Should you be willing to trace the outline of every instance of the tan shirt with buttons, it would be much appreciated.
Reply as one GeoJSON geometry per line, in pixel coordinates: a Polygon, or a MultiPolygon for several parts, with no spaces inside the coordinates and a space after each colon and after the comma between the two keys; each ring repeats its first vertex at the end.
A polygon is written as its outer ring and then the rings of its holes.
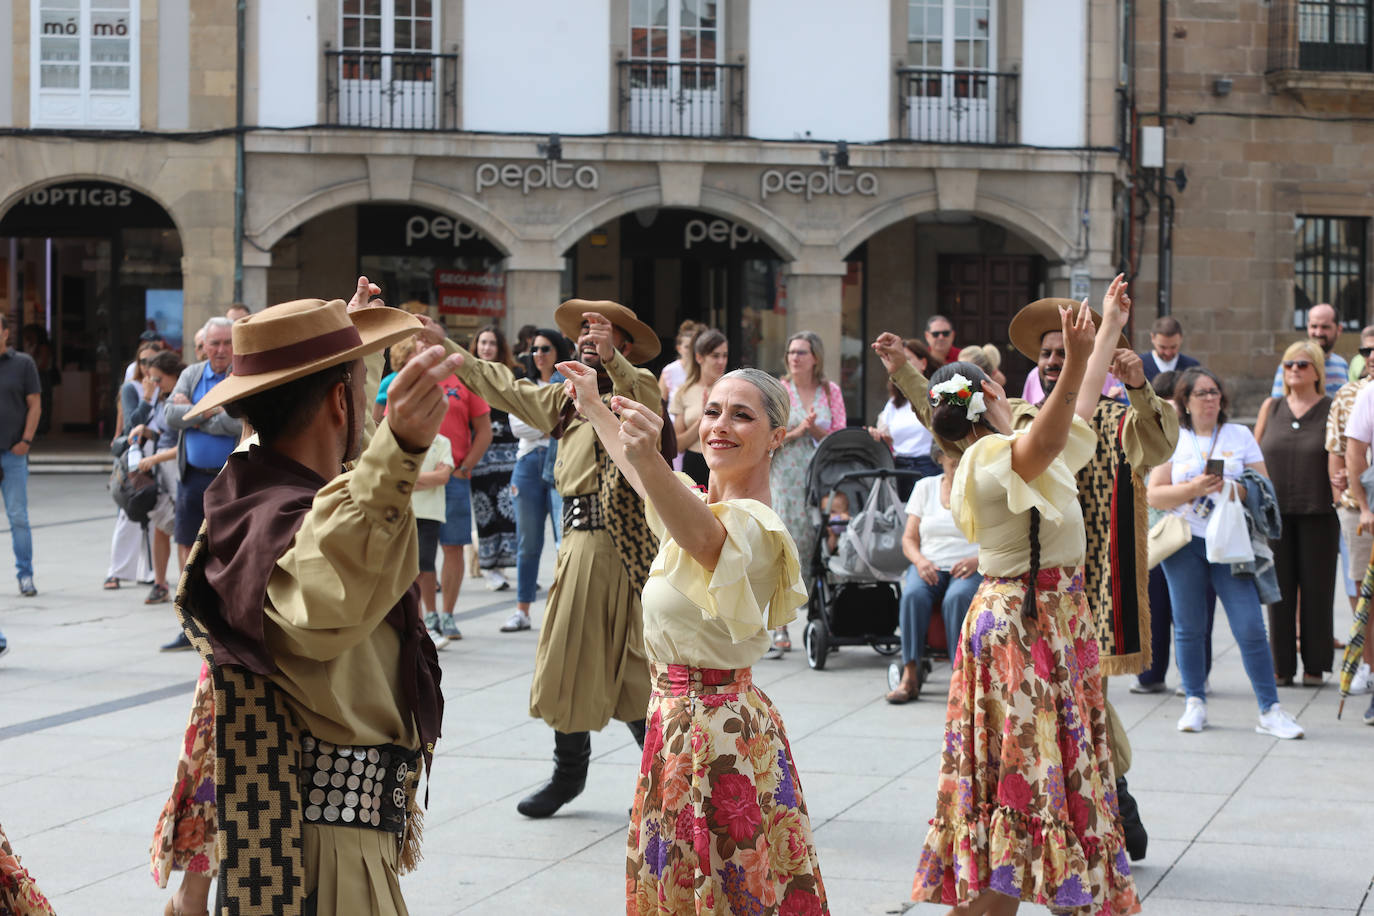
{"type": "MultiPolygon", "coordinates": [[[[513,380],[507,370],[497,364],[478,359],[450,340],[447,344],[449,352],[463,352],[464,362],[458,371],[459,378],[494,408],[505,411],[545,433],[552,430],[569,400],[562,385],[537,385],[528,380],[513,380]]],[[[570,496],[591,494],[598,491],[595,432],[589,424],[579,417],[574,417],[559,442],[555,471],[555,485],[561,496],[570,496]]],[[[657,410],[661,407],[661,398],[656,379],[648,370],[636,368],[618,351],[605,367],[613,383],[613,393],[639,402],[657,410]]]]}
{"type": "MultiPolygon", "coordinates": [[[[277,562],[267,590],[264,638],[279,669],[272,679],[284,692],[304,727],[320,739],[342,744],[395,744],[410,748],[419,747],[418,730],[404,705],[399,677],[400,634],[384,619],[418,576],[418,547],[410,494],[424,456],[404,452],[384,422],[373,431],[369,416],[364,450],[356,463],[320,489],[290,548],[277,562]]],[[[373,393],[382,358],[379,353],[368,359],[368,387],[373,393]]]]}

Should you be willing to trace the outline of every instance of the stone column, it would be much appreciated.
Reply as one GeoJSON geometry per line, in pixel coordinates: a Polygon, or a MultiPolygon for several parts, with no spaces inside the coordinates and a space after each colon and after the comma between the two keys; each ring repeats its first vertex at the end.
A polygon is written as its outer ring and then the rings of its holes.
{"type": "Polygon", "coordinates": [[[245,243],[243,254],[242,287],[242,300],[253,312],[257,312],[271,304],[268,300],[268,276],[271,263],[271,253],[261,251],[249,243],[245,243]]]}
{"type": "Polygon", "coordinates": [[[508,269],[506,273],[506,310],[505,327],[513,343],[515,334],[522,325],[531,324],[541,327],[553,327],[553,312],[561,300],[562,264],[555,268],[508,269]]]}
{"type": "Polygon", "coordinates": [[[847,270],[845,262],[836,256],[832,248],[813,256],[806,252],[791,265],[787,281],[789,315],[787,325],[789,335],[804,330],[812,331],[819,336],[825,348],[827,376],[834,377],[839,365],[842,323],[842,283],[847,270]]]}

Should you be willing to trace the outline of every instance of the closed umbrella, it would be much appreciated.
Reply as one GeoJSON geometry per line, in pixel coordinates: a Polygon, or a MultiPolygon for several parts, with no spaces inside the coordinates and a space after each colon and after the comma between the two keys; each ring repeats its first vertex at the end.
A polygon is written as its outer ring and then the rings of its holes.
{"type": "Polygon", "coordinates": [[[1360,666],[1371,602],[1374,598],[1374,558],[1367,569],[1359,591],[1359,597],[1354,613],[1354,620],[1344,653],[1340,671],[1340,704],[1338,708],[1338,720],[1341,716],[1346,699],[1350,694],[1353,677],[1360,666]]]}

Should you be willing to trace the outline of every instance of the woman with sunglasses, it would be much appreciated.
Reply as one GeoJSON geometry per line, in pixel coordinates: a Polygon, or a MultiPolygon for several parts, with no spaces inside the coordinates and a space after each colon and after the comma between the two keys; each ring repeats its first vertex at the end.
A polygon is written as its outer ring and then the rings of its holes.
{"type": "Polygon", "coordinates": [[[1291,686],[1297,673],[1299,627],[1301,631],[1302,685],[1319,687],[1332,667],[1334,576],[1340,549],[1340,529],[1327,474],[1326,423],[1332,400],[1324,391],[1324,357],[1319,347],[1309,339],[1290,344],[1282,358],[1284,397],[1268,399],[1262,406],[1256,427],[1256,437],[1272,475],[1282,522],[1282,536],[1271,543],[1282,600],[1268,606],[1269,634],[1278,685],[1291,686]]]}
{"type": "MultiPolygon", "coordinates": [[[[160,394],[146,371],[153,358],[162,348],[159,341],[144,341],[139,345],[130,380],[122,383],[117,406],[116,435],[110,444],[117,457],[125,450],[129,430],[149,419],[160,394]]],[[[150,581],[152,560],[141,526],[130,521],[121,508],[117,514],[111,544],[111,561],[103,587],[106,591],[120,589],[122,581],[150,581]]]]}
{"type": "Polygon", "coordinates": [[[1186,521],[1192,534],[1191,541],[1162,562],[1175,623],[1176,658],[1186,698],[1184,712],[1176,725],[1180,732],[1201,732],[1207,725],[1205,643],[1207,627],[1206,586],[1210,582],[1222,603],[1260,710],[1257,732],[1284,739],[1303,738],[1303,729],[1279,704],[1272,660],[1255,580],[1233,576],[1230,565],[1208,562],[1205,537],[1208,517],[1234,484],[1243,498],[1243,485],[1236,483],[1247,468],[1268,477],[1263,454],[1248,427],[1226,421],[1227,399],[1221,382],[1210,370],[1199,367],[1185,371],[1176,386],[1174,398],[1180,421],[1179,441],[1170,461],[1153,469],[1146,494],[1151,507],[1177,514],[1186,521]]]}

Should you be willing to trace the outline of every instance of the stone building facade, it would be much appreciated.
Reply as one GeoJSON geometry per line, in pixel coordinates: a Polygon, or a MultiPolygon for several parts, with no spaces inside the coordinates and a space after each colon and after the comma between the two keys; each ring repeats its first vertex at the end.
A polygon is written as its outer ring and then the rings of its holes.
{"type": "MultiPolygon", "coordinates": [[[[1170,186],[1176,207],[1172,252],[1172,313],[1185,325],[1185,349],[1233,385],[1237,414],[1253,416],[1268,390],[1285,345],[1301,336],[1306,307],[1323,301],[1336,305],[1346,328],[1337,349],[1350,357],[1358,345],[1358,329],[1370,323],[1369,224],[1374,208],[1374,68],[1369,35],[1370,5],[1282,0],[1262,4],[1203,0],[1170,0],[1166,20],[1166,175],[1182,167],[1188,180],[1183,190],[1170,186]]],[[[1159,107],[1159,4],[1138,4],[1135,15],[1136,105],[1142,125],[1159,124],[1159,107]]],[[[1157,209],[1136,232],[1137,299],[1144,306],[1136,322],[1136,343],[1145,350],[1157,296],[1158,257],[1157,209]]]]}

